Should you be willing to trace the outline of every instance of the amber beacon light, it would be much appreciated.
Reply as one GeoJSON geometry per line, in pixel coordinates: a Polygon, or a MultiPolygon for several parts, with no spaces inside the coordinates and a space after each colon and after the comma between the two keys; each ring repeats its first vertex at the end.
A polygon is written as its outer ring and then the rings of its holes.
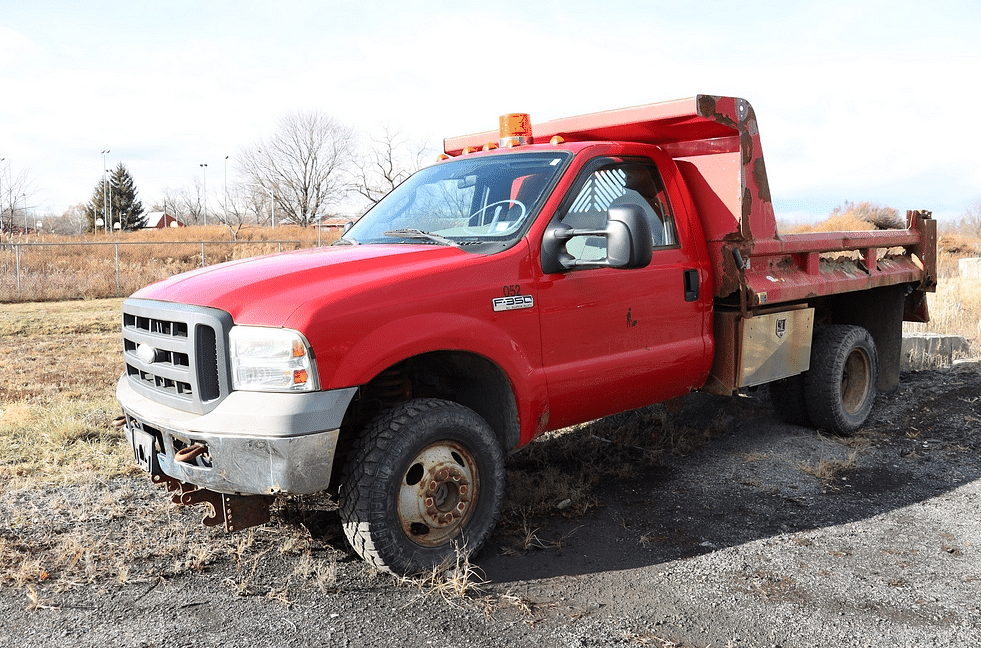
{"type": "Polygon", "coordinates": [[[500,147],[511,147],[532,143],[532,130],[530,118],[529,114],[519,113],[514,114],[509,114],[500,116],[500,147]]]}

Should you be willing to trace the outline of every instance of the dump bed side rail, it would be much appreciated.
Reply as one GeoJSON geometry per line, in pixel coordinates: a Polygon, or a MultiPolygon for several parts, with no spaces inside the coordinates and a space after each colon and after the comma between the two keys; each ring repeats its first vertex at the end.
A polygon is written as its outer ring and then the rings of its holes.
{"type": "Polygon", "coordinates": [[[900,284],[913,284],[918,291],[934,292],[936,284],[936,222],[927,211],[911,211],[907,214],[908,228],[903,230],[789,235],[772,240],[752,241],[747,245],[723,245],[723,255],[731,256],[741,290],[743,304],[750,309],[779,303],[800,301],[826,295],[857,291],[900,284]]]}

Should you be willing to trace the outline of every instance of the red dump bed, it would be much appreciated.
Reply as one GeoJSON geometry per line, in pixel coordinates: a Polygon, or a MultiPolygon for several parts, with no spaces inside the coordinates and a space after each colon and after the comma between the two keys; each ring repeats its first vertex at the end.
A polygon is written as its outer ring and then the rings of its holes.
{"type": "MultiPolygon", "coordinates": [[[[805,234],[778,234],[755,113],[748,101],[739,98],[699,95],[690,98],[568,118],[534,124],[534,143],[546,143],[556,136],[567,142],[599,141],[634,142],[657,145],[672,157],[682,173],[703,226],[712,264],[716,298],[724,298],[739,294],[742,307],[750,308],[903,283],[919,283],[919,290],[933,291],[936,277],[935,254],[936,227],[928,212],[910,212],[904,230],[836,232],[805,234]]],[[[448,155],[458,155],[467,148],[478,149],[498,139],[497,130],[444,140],[444,149],[448,155]]]]}

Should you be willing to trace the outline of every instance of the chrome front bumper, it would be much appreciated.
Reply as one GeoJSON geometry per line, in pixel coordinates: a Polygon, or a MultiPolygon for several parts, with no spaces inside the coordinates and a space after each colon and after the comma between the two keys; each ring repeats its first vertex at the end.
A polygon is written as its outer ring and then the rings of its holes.
{"type": "Polygon", "coordinates": [[[220,493],[237,494],[313,493],[325,489],[329,484],[339,429],[345,412],[357,388],[301,393],[232,392],[211,412],[201,415],[178,410],[151,400],[133,390],[124,374],[117,383],[116,396],[126,418],[125,431],[139,464],[146,470],[220,493]]]}

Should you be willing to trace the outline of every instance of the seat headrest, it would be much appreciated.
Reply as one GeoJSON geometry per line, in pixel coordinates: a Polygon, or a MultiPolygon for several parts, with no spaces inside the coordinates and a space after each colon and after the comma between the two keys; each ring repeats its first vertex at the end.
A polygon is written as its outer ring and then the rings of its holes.
{"type": "Polygon", "coordinates": [[[646,198],[652,198],[656,197],[659,191],[648,168],[640,164],[633,164],[620,167],[625,174],[625,187],[635,191],[646,198]]]}

